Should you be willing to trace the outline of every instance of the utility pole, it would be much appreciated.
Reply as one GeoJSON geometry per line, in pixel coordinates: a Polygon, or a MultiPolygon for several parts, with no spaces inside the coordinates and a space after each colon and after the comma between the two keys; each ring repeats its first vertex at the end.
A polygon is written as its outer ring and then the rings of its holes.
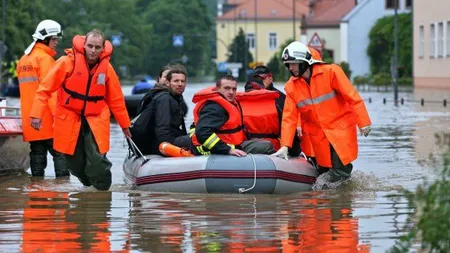
{"type": "Polygon", "coordinates": [[[394,5],[395,3],[394,10],[394,57],[393,62],[394,60],[393,67],[393,75],[394,95],[394,101],[395,105],[398,105],[398,66],[397,68],[398,60],[398,0],[394,0],[394,5]]]}
{"type": "Polygon", "coordinates": [[[258,17],[257,8],[257,1],[259,0],[254,0],[254,9],[255,17],[254,15],[255,32],[255,58],[254,63],[255,61],[255,67],[258,61],[258,44],[257,27],[257,15],[258,17]]]}
{"type": "Polygon", "coordinates": [[[292,0],[293,4],[293,39],[296,40],[296,0],[292,0]]]}
{"type": "Polygon", "coordinates": [[[2,72],[3,60],[6,46],[5,43],[5,34],[6,16],[6,0],[2,0],[2,21],[1,30],[0,49],[0,87],[1,85],[2,76],[2,72]]]}

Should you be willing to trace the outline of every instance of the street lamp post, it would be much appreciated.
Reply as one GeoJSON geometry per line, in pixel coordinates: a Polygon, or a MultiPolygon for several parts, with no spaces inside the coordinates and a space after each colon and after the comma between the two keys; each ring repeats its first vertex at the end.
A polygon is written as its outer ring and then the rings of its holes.
{"type": "Polygon", "coordinates": [[[398,0],[394,0],[394,5],[395,3],[394,10],[394,49],[393,70],[393,75],[394,95],[394,102],[396,106],[398,103],[398,70],[397,66],[398,58],[398,11],[398,0]]]}

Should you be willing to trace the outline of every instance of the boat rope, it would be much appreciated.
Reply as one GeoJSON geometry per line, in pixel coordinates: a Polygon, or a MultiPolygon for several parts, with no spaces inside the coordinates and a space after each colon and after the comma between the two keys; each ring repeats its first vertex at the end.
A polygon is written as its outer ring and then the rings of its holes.
{"type": "Polygon", "coordinates": [[[142,156],[144,158],[144,162],[148,161],[149,159],[144,156],[137,146],[133,141],[131,138],[127,138],[127,140],[132,144],[130,145],[133,150],[133,154],[134,152],[136,155],[136,151],[138,152],[140,156],[142,156]]]}
{"type": "Polygon", "coordinates": [[[251,156],[253,162],[254,174],[254,179],[253,184],[250,188],[244,189],[246,188],[239,188],[239,193],[244,193],[253,189],[256,185],[257,168],[255,159],[253,155],[254,154],[249,154],[249,156],[251,156]]]}

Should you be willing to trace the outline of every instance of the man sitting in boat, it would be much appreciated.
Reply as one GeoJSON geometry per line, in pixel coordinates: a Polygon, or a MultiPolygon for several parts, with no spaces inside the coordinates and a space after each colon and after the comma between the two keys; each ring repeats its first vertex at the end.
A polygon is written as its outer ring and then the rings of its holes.
{"type": "Polygon", "coordinates": [[[147,154],[156,154],[161,155],[159,151],[159,145],[163,142],[167,142],[179,147],[190,148],[190,140],[186,130],[184,117],[185,113],[182,104],[183,99],[182,95],[184,92],[186,85],[186,72],[181,69],[172,69],[167,73],[166,80],[167,78],[168,87],[153,90],[153,97],[151,103],[153,113],[152,113],[148,130],[149,138],[150,141],[148,150],[142,151],[147,154]]]}
{"type": "Polygon", "coordinates": [[[244,156],[248,153],[270,154],[275,151],[271,142],[266,140],[258,139],[247,140],[244,130],[243,121],[242,109],[240,104],[236,98],[237,86],[237,81],[232,75],[225,75],[217,80],[215,87],[206,88],[194,94],[193,101],[196,104],[194,108],[194,127],[190,130],[192,145],[191,150],[196,155],[222,154],[227,155],[244,156]]]}
{"type": "Polygon", "coordinates": [[[239,92],[236,96],[242,107],[245,129],[247,138],[252,139],[264,139],[270,141],[273,145],[275,150],[279,150],[280,146],[279,137],[281,129],[281,123],[282,109],[278,106],[276,102],[280,96],[277,92],[264,89],[264,85],[260,79],[253,78],[245,84],[245,92],[239,92]]]}

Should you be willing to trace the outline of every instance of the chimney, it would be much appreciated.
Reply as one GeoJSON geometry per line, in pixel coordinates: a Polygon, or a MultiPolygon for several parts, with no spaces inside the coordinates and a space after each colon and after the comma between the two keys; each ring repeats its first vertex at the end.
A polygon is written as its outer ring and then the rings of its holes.
{"type": "Polygon", "coordinates": [[[309,3],[309,16],[312,16],[310,17],[314,16],[315,9],[316,5],[316,0],[310,0],[309,3]]]}
{"type": "Polygon", "coordinates": [[[217,7],[217,16],[219,17],[223,15],[223,1],[225,0],[218,0],[217,7]]]}

